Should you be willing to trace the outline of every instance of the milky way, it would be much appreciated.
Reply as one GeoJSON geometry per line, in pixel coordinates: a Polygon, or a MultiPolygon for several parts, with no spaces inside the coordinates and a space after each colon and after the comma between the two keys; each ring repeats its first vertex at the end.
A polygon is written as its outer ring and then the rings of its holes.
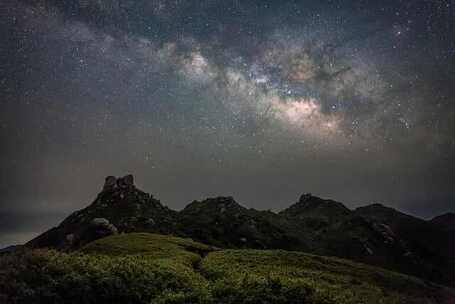
{"type": "Polygon", "coordinates": [[[0,245],[22,241],[57,223],[69,213],[88,204],[98,192],[105,176],[133,173],[140,188],[152,193],[166,205],[178,209],[195,199],[221,195],[232,195],[242,204],[260,209],[281,210],[306,192],[343,201],[350,207],[380,202],[423,217],[430,217],[440,212],[453,211],[455,168],[452,160],[455,155],[455,1],[111,1],[105,0],[41,1],[6,1],[1,4],[1,75],[0,134],[2,138],[0,228],[3,234],[0,245]]]}

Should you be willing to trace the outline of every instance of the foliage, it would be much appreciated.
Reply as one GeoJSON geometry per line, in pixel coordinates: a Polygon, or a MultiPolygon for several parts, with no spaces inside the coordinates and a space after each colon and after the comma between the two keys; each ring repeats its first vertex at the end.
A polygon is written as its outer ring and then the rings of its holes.
{"type": "Polygon", "coordinates": [[[167,235],[144,233],[132,233],[128,234],[123,234],[112,236],[97,240],[84,246],[80,251],[84,253],[93,254],[100,254],[112,256],[137,255],[144,255],[149,258],[158,259],[170,259],[177,260],[185,264],[197,262],[201,256],[215,249],[214,247],[195,242],[190,239],[175,237],[167,235]]]}
{"type": "Polygon", "coordinates": [[[286,251],[246,250],[220,250],[182,238],[142,233],[135,233],[108,237],[89,244],[78,252],[66,253],[49,250],[25,250],[0,256],[0,303],[190,303],[300,303],[313,304],[354,303],[440,303],[431,297],[437,292],[417,279],[376,268],[339,259],[286,251]]]}
{"type": "Polygon", "coordinates": [[[260,282],[265,280],[279,283],[282,290],[300,291],[305,290],[305,294],[312,300],[308,303],[359,303],[437,303],[433,297],[435,293],[419,279],[385,270],[337,258],[325,257],[297,252],[292,252],[280,250],[224,250],[211,253],[202,261],[201,270],[207,278],[222,286],[232,286],[228,288],[243,290],[242,282],[246,280],[260,282]]]}

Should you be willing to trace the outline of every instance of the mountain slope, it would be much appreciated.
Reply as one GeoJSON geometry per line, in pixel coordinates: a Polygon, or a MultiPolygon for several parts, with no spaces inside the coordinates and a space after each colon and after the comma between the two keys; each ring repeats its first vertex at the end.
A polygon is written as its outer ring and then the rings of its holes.
{"type": "Polygon", "coordinates": [[[403,213],[391,208],[378,204],[374,204],[367,206],[358,208],[355,212],[363,217],[381,224],[387,227],[402,241],[419,260],[419,266],[417,274],[433,280],[455,283],[455,245],[453,233],[445,229],[440,227],[434,221],[426,221],[403,213]]]}
{"type": "Polygon", "coordinates": [[[442,230],[448,231],[455,232],[455,214],[453,213],[447,213],[442,215],[434,217],[430,222],[437,227],[442,230]]]}
{"type": "Polygon", "coordinates": [[[351,211],[341,203],[331,200],[325,200],[307,193],[301,196],[298,202],[280,212],[281,215],[303,221],[309,226],[313,226],[316,228],[327,225],[336,221],[339,221],[350,216],[351,211]]]}
{"type": "Polygon", "coordinates": [[[163,206],[160,201],[155,199],[150,195],[136,188],[134,184],[134,180],[132,175],[128,175],[122,178],[107,176],[102,192],[100,192],[94,202],[84,209],[75,212],[68,217],[57,227],[53,228],[27,243],[28,246],[35,247],[70,248],[78,248],[84,244],[101,237],[122,232],[142,231],[166,233],[174,233],[177,213],[163,206]]]}
{"type": "Polygon", "coordinates": [[[419,276],[434,281],[455,285],[455,256],[453,236],[433,223],[412,217],[380,205],[372,205],[352,211],[339,202],[324,199],[308,194],[302,195],[297,203],[278,213],[248,209],[240,205],[231,197],[217,197],[191,203],[179,212],[168,209],[150,195],[136,188],[132,175],[121,178],[107,177],[102,191],[91,205],[72,214],[59,225],[28,242],[27,247],[38,248],[47,247],[74,251],[89,242],[109,235],[128,232],[152,232],[192,238],[197,241],[224,248],[282,249],[302,251],[345,258],[419,276]]]}
{"type": "Polygon", "coordinates": [[[350,210],[341,203],[331,200],[325,200],[310,194],[306,194],[301,196],[298,202],[279,213],[297,226],[300,236],[306,240],[309,245],[310,251],[320,254],[338,256],[405,272],[406,273],[421,274],[415,271],[419,269],[418,259],[400,238],[396,236],[392,230],[378,222],[367,219],[350,210]]]}
{"type": "Polygon", "coordinates": [[[106,237],[87,244],[78,251],[67,253],[44,250],[21,251],[0,256],[0,301],[6,303],[139,303],[172,303],[176,304],[205,303],[253,303],[358,304],[382,303],[395,304],[450,304],[455,295],[451,289],[428,283],[416,278],[341,259],[280,250],[222,250],[187,239],[162,235],[143,233],[132,233],[106,237]]]}
{"type": "Polygon", "coordinates": [[[272,248],[297,249],[303,246],[298,239],[291,236],[283,229],[264,218],[257,215],[254,210],[249,210],[241,206],[231,197],[219,197],[203,200],[205,201],[194,201],[184,208],[178,215],[179,224],[185,235],[199,241],[205,242],[222,247],[239,248],[256,248],[261,249],[272,248]]]}

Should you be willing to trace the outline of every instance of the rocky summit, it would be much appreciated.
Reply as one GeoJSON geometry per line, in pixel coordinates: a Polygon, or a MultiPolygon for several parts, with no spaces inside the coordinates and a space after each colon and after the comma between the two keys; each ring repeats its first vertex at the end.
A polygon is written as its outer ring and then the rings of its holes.
{"type": "Polygon", "coordinates": [[[103,189],[98,195],[94,202],[84,209],[75,212],[68,217],[57,227],[53,228],[27,243],[27,245],[34,247],[51,247],[61,249],[70,249],[77,248],[91,241],[105,236],[124,232],[143,231],[166,233],[171,233],[175,232],[176,220],[177,213],[164,206],[150,195],[136,188],[134,184],[134,179],[132,175],[128,175],[118,178],[111,176],[106,177],[103,189]]]}
{"type": "Polygon", "coordinates": [[[308,193],[301,196],[299,200],[286,209],[277,213],[244,208],[231,197],[218,197],[192,202],[179,212],[167,208],[151,195],[140,190],[135,186],[133,175],[127,175],[120,178],[112,176],[106,177],[102,190],[89,206],[70,215],[60,225],[49,230],[26,244],[30,247],[48,247],[64,250],[72,250],[80,248],[89,242],[111,235],[132,232],[151,232],[186,237],[221,248],[241,248],[298,250],[317,254],[342,257],[384,267],[446,284],[455,285],[455,252],[451,230],[447,228],[452,220],[450,215],[428,221],[422,220],[381,205],[376,204],[352,210],[339,202],[320,198],[308,193]]]}
{"type": "Polygon", "coordinates": [[[218,197],[204,200],[192,202],[179,213],[179,224],[184,235],[199,241],[222,247],[267,249],[271,248],[294,249],[300,249],[303,247],[298,238],[292,236],[289,232],[260,215],[254,210],[250,210],[240,205],[231,197],[218,197]]]}

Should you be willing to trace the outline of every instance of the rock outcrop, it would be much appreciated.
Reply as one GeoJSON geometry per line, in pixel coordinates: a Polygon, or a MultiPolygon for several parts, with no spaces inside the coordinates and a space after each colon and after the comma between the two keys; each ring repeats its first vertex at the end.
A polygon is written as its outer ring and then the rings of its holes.
{"type": "Polygon", "coordinates": [[[165,207],[157,200],[150,195],[136,188],[134,184],[134,179],[132,175],[127,175],[120,178],[112,176],[106,177],[103,189],[92,204],[85,208],[75,212],[68,217],[57,227],[53,228],[29,242],[28,245],[34,247],[52,247],[62,249],[68,249],[77,248],[95,239],[120,232],[126,232],[143,231],[165,233],[176,233],[176,212],[165,207]]]}
{"type": "Polygon", "coordinates": [[[130,174],[120,178],[117,178],[113,176],[107,176],[105,179],[104,188],[103,186],[103,191],[107,191],[107,192],[111,191],[115,191],[117,189],[131,189],[135,187],[134,184],[134,179],[133,175],[130,174]]]}
{"type": "Polygon", "coordinates": [[[26,246],[37,247],[49,247],[67,250],[76,249],[91,241],[111,234],[133,232],[153,232],[188,237],[217,247],[234,248],[278,249],[305,251],[323,255],[338,256],[416,275],[440,282],[452,282],[455,286],[455,252],[452,234],[438,226],[448,227],[447,223],[453,217],[447,216],[428,222],[377,204],[365,207],[352,211],[339,202],[324,199],[308,194],[303,194],[296,203],[278,213],[248,209],[240,205],[231,197],[217,197],[191,203],[179,212],[173,211],[163,205],[151,195],[140,190],[135,186],[132,174],[119,178],[112,176],[106,177],[102,190],[91,205],[70,215],[57,227],[51,229],[29,242],[26,246]]]}

